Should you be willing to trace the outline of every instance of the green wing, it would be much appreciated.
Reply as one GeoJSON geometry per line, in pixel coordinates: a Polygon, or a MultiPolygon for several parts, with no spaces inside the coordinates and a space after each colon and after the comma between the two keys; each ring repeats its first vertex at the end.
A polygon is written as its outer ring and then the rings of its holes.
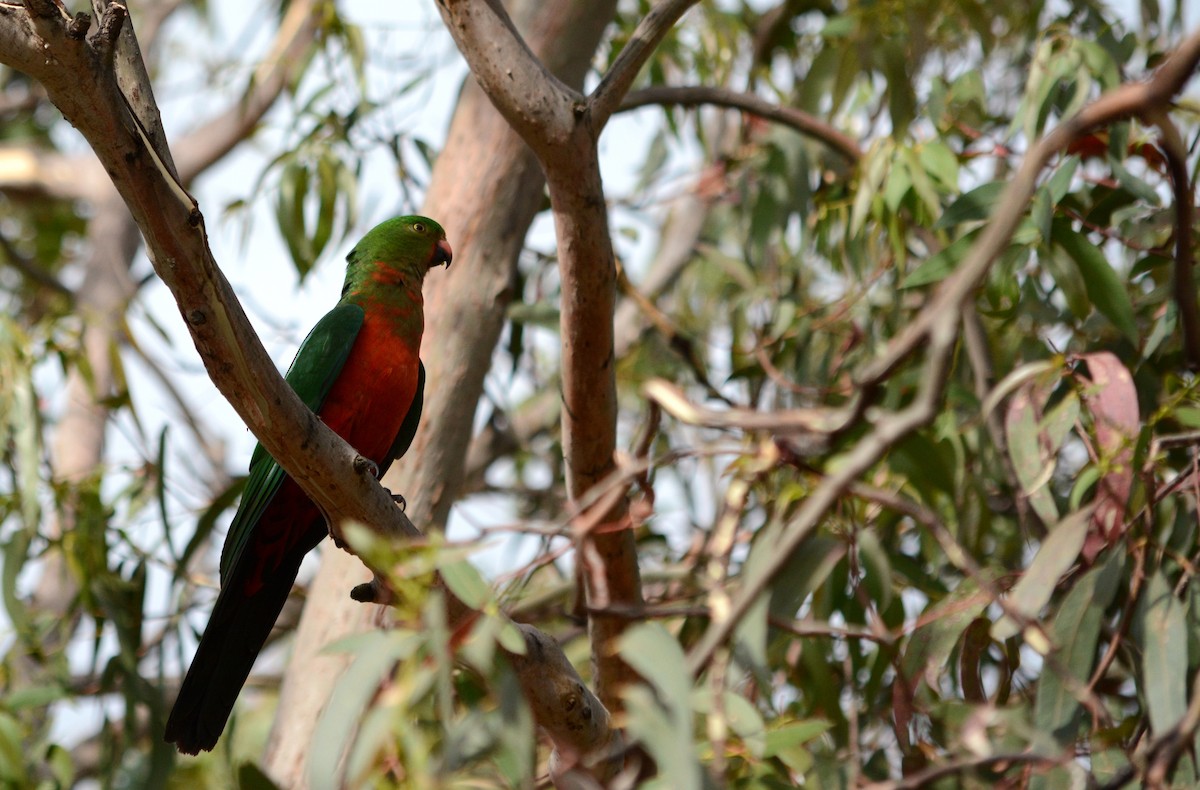
{"type": "MultiPolygon", "coordinates": [[[[301,345],[284,379],[314,413],[319,410],[344,366],[364,321],[365,313],[360,306],[345,303],[334,308],[317,323],[301,345]]],[[[252,454],[247,482],[240,505],[226,537],[220,563],[220,579],[223,586],[248,542],[256,524],[282,483],[286,473],[259,443],[252,454]]]]}
{"type": "Polygon", "coordinates": [[[399,431],[380,470],[380,479],[393,462],[403,456],[409,448],[416,433],[423,409],[423,392],[425,381],[425,370],[423,364],[418,359],[418,378],[416,390],[411,404],[399,431]]]}

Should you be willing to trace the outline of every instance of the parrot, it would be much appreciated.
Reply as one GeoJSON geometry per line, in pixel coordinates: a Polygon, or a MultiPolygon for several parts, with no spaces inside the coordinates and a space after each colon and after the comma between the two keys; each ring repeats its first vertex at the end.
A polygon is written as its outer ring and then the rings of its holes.
{"type": "MultiPolygon", "coordinates": [[[[376,468],[378,478],[410,447],[421,415],[425,373],[419,355],[424,322],[422,286],[427,271],[442,263],[449,267],[454,254],[439,223],[422,216],[402,216],[386,220],[370,230],[348,254],[344,284],[338,304],[315,325],[298,350],[284,379],[315,414],[376,468]]],[[[323,513],[259,443],[253,452],[243,495],[228,532],[220,558],[220,593],[165,727],[164,739],[186,755],[211,750],[219,739],[240,692],[287,599],[304,556],[329,533],[323,513]]]]}

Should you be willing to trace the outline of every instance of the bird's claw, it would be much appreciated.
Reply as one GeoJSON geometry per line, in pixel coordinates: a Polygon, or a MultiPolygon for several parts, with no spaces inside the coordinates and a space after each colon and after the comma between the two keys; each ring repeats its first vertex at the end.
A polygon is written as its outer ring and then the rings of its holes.
{"type": "Polygon", "coordinates": [[[398,505],[403,512],[405,512],[407,506],[405,497],[402,495],[393,493],[385,487],[384,489],[392,499],[394,503],[398,505]]]}
{"type": "Polygon", "coordinates": [[[354,468],[358,473],[369,472],[374,478],[378,479],[380,475],[379,466],[369,459],[361,455],[357,455],[354,460],[354,468]]]}

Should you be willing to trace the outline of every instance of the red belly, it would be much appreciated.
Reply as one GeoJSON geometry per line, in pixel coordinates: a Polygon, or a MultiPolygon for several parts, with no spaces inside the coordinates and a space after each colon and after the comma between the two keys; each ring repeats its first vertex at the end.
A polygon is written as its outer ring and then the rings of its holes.
{"type": "MultiPolygon", "coordinates": [[[[342,370],[317,415],[361,455],[380,465],[384,463],[415,397],[419,372],[418,349],[395,337],[381,321],[367,317],[342,370]]],[[[326,534],[324,519],[319,509],[290,477],[286,477],[259,520],[248,548],[253,552],[254,568],[246,578],[245,593],[253,596],[280,564],[286,554],[299,548],[304,552],[311,550],[326,534]]]]}

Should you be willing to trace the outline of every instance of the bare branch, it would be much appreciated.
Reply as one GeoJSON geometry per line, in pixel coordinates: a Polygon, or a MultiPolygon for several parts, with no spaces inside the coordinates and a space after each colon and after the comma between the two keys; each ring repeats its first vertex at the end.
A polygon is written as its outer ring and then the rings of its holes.
{"type": "Polygon", "coordinates": [[[618,110],[622,112],[651,105],[696,107],[706,105],[736,109],[784,125],[824,143],[853,165],[858,162],[863,152],[854,139],[818,118],[799,109],[776,105],[752,93],[740,92],[726,88],[705,86],[654,86],[632,92],[625,97],[618,110]]]}
{"type": "Polygon", "coordinates": [[[1164,109],[1146,116],[1160,128],[1161,147],[1166,157],[1174,197],[1175,227],[1174,295],[1178,308],[1185,356],[1192,371],[1200,369],[1200,313],[1198,309],[1193,254],[1194,187],[1190,179],[1186,160],[1187,147],[1177,127],[1164,109]]]}
{"type": "Polygon", "coordinates": [[[572,775],[608,783],[622,767],[624,742],[619,732],[613,725],[609,713],[583,682],[556,642],[540,630],[527,625],[517,625],[526,640],[526,655],[508,655],[536,721],[555,745],[550,766],[551,777],[557,787],[571,786],[572,775]]]}
{"type": "Polygon", "coordinates": [[[617,111],[641,69],[662,40],[682,15],[699,0],[660,0],[639,23],[633,34],[597,87],[588,98],[588,108],[592,124],[597,136],[607,123],[612,114],[617,111]]]}
{"type": "Polygon", "coordinates": [[[661,405],[666,412],[682,422],[689,424],[715,428],[734,428],[749,431],[761,431],[785,435],[793,434],[826,435],[843,428],[845,423],[845,412],[840,409],[814,408],[798,408],[763,412],[752,409],[736,407],[718,411],[692,404],[679,387],[663,379],[654,378],[648,381],[641,388],[645,396],[661,405]]]}

